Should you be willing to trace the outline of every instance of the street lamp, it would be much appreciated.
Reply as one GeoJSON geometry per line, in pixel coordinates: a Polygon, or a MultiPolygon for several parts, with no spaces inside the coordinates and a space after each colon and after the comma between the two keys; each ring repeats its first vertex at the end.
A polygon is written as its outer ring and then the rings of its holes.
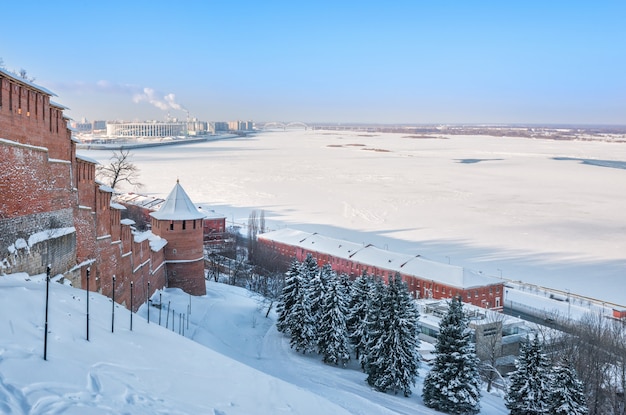
{"type": "Polygon", "coordinates": [[[130,284],[130,301],[131,305],[130,310],[130,331],[132,331],[133,325],[133,281],[131,281],[130,284]]]}
{"type": "Polygon", "coordinates": [[[499,271],[500,275],[500,278],[503,279],[502,270],[499,268],[496,270],[499,271]]]}
{"type": "Polygon", "coordinates": [[[114,331],[114,320],[115,300],[115,275],[113,275],[112,278],[112,324],[111,328],[112,334],[114,331]]]}
{"type": "Polygon", "coordinates": [[[47,360],[47,349],[48,327],[48,314],[49,292],[49,285],[50,281],[51,265],[48,265],[46,271],[46,290],[45,311],[45,315],[44,338],[44,357],[43,355],[44,360],[47,360]]]}
{"type": "Polygon", "coordinates": [[[87,297],[86,306],[87,310],[86,315],[86,340],[89,341],[89,295],[90,291],[89,287],[90,275],[90,267],[88,267],[86,271],[86,283],[87,297]]]}

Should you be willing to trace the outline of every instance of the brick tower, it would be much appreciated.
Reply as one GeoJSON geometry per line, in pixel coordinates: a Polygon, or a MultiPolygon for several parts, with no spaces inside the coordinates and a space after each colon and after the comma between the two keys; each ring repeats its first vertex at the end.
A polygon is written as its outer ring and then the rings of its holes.
{"type": "Polygon", "coordinates": [[[203,240],[203,219],[205,215],[198,210],[177,180],[176,184],[158,212],[151,213],[152,221],[152,232],[168,241],[165,247],[166,274],[168,287],[180,288],[191,295],[206,295],[206,289],[204,271],[203,240]]]}

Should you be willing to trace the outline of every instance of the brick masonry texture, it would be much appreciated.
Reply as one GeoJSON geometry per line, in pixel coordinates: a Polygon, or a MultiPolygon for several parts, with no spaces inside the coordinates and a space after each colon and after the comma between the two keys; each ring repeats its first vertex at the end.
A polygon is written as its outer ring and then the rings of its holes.
{"type": "MultiPolygon", "coordinates": [[[[44,273],[48,264],[52,264],[52,275],[61,274],[76,287],[85,287],[88,267],[90,271],[90,290],[113,296],[113,276],[115,276],[115,301],[130,308],[130,286],[133,282],[133,305],[135,310],[156,290],[166,286],[169,269],[164,248],[152,250],[147,239],[136,241],[131,227],[120,223],[121,211],[111,207],[111,193],[95,182],[95,164],[75,157],[76,148],[61,107],[50,103],[48,92],[0,72],[0,274],[18,272],[33,274],[44,273]],[[17,241],[28,241],[30,236],[48,230],[50,235],[31,246],[17,241]],[[55,236],[54,229],[74,227],[75,231],[55,236]]],[[[190,264],[176,264],[171,272],[178,276],[179,286],[200,294],[205,294],[203,260],[190,264]]],[[[198,235],[176,235],[174,242],[167,245],[178,258],[202,257],[202,230],[198,235]]]]}

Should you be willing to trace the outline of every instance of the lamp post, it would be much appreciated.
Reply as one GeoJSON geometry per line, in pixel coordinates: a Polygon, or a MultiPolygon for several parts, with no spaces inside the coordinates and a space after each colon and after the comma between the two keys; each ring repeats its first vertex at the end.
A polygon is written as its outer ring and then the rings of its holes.
{"type": "Polygon", "coordinates": [[[503,279],[502,270],[498,268],[497,270],[498,270],[500,275],[500,279],[503,279]]]}
{"type": "Polygon", "coordinates": [[[46,289],[45,312],[45,324],[44,329],[45,327],[44,336],[44,360],[47,360],[47,348],[48,326],[48,314],[49,292],[49,287],[51,267],[49,264],[46,271],[46,289]]]}
{"type": "Polygon", "coordinates": [[[162,294],[160,290],[159,295],[159,327],[161,324],[161,319],[162,301],[162,294]]]}
{"type": "Polygon", "coordinates": [[[570,319],[570,311],[571,307],[570,294],[570,289],[568,288],[566,288],[568,294],[567,298],[568,306],[568,322],[570,319]]]}
{"type": "Polygon", "coordinates": [[[87,308],[86,315],[86,340],[89,341],[89,301],[90,291],[89,287],[90,275],[90,267],[88,267],[86,271],[86,287],[87,293],[86,310],[87,308]]]}
{"type": "Polygon", "coordinates": [[[130,310],[130,331],[132,331],[133,323],[133,283],[131,280],[130,285],[130,301],[131,305],[130,310]]]}
{"type": "Polygon", "coordinates": [[[150,293],[150,281],[148,281],[147,284],[148,288],[146,300],[146,303],[148,307],[147,310],[147,322],[149,325],[150,321],[150,308],[151,304],[150,293]]]}
{"type": "Polygon", "coordinates": [[[112,333],[114,333],[114,320],[115,300],[115,275],[113,275],[112,280],[112,323],[111,328],[112,333]]]}

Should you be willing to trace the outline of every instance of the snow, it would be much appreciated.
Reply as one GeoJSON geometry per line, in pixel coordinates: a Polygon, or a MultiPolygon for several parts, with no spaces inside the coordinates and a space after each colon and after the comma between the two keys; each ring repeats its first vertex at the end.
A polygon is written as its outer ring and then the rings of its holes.
{"type": "Polygon", "coordinates": [[[28,237],[28,240],[21,238],[16,239],[15,242],[7,247],[10,254],[15,254],[17,250],[24,249],[28,251],[36,244],[47,240],[54,239],[76,232],[75,227],[67,227],[63,228],[56,228],[43,230],[33,234],[28,237]]]}
{"type": "Polygon", "coordinates": [[[76,232],[76,229],[73,227],[66,227],[64,228],[57,228],[45,230],[36,233],[29,236],[28,242],[28,246],[32,247],[36,244],[42,242],[46,240],[58,238],[76,232]]]}
{"type": "MultiPolygon", "coordinates": [[[[45,275],[14,274],[0,278],[0,315],[4,316],[0,328],[0,412],[11,414],[103,414],[108,413],[157,414],[312,414],[438,414],[422,405],[420,397],[424,368],[410,398],[377,392],[368,387],[357,363],[346,369],[323,364],[319,355],[302,355],[291,351],[286,337],[276,331],[273,312],[265,319],[268,303],[244,289],[207,281],[207,296],[191,297],[177,289],[167,289],[152,296],[152,302],[156,304],[162,299],[163,307],[159,326],[159,309],[151,307],[149,324],[146,303],[133,318],[133,330],[130,332],[130,312],[121,306],[115,305],[115,331],[111,332],[111,300],[94,292],[90,294],[90,340],[86,341],[86,291],[51,282],[49,313],[47,360],[43,361],[45,275]],[[182,335],[180,312],[184,312],[191,308],[189,326],[182,335]]],[[[481,415],[506,414],[502,397],[484,394],[481,415]]]]}
{"type": "Polygon", "coordinates": [[[38,91],[50,96],[59,96],[46,88],[36,84],[26,79],[21,77],[17,74],[11,72],[7,70],[0,68],[0,74],[1,74],[19,82],[20,83],[27,85],[38,91]]]}
{"type": "Polygon", "coordinates": [[[77,159],[91,163],[96,165],[100,164],[98,161],[92,158],[85,156],[81,154],[77,153],[76,156],[77,159]]]}
{"type": "Polygon", "coordinates": [[[110,207],[119,210],[126,210],[126,207],[118,203],[112,202],[110,203],[110,207]]]}
{"type": "Polygon", "coordinates": [[[188,220],[201,219],[205,218],[205,214],[199,211],[191,200],[178,181],[158,211],[150,213],[151,216],[159,220],[188,220]]]}
{"type": "MultiPolygon", "coordinates": [[[[145,191],[156,197],[167,195],[174,180],[180,178],[194,203],[223,212],[229,221],[244,227],[252,210],[265,210],[266,227],[272,230],[290,228],[365,245],[372,244],[379,248],[478,271],[485,275],[533,284],[626,306],[626,196],[623,191],[626,169],[620,168],[626,159],[626,144],[597,141],[569,141],[483,136],[451,136],[447,139],[414,139],[402,134],[368,134],[346,131],[281,131],[259,133],[253,136],[172,147],[168,146],[134,149],[133,160],[141,170],[145,191]],[[363,148],[380,148],[388,152],[367,151],[363,148]]],[[[102,163],[110,159],[111,151],[80,151],[102,163]]]]}
{"type": "Polygon", "coordinates": [[[100,190],[104,192],[113,193],[115,193],[115,190],[109,186],[108,186],[104,184],[100,184],[99,187],[100,190]]]}
{"type": "Polygon", "coordinates": [[[6,145],[22,147],[41,151],[48,152],[48,149],[45,147],[37,146],[26,144],[24,144],[11,140],[0,138],[0,143],[2,143],[6,145]]]}
{"type": "Polygon", "coordinates": [[[167,245],[167,240],[164,239],[154,234],[150,230],[142,232],[133,232],[134,241],[137,243],[140,243],[146,240],[149,240],[149,244],[152,251],[157,252],[167,245]]]}

